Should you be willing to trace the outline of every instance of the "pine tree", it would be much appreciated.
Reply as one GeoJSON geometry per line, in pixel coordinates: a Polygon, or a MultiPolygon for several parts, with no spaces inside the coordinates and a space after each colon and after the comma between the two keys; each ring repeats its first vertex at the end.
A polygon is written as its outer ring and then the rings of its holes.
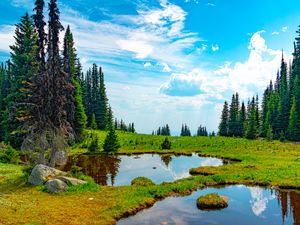
{"type": "Polygon", "coordinates": [[[289,124],[290,102],[290,97],[288,84],[287,73],[287,65],[284,61],[283,55],[282,53],[282,58],[280,74],[280,78],[279,95],[279,103],[277,120],[279,121],[278,131],[279,135],[282,132],[284,137],[289,124]]]}
{"type": "Polygon", "coordinates": [[[106,94],[106,89],[104,81],[104,75],[102,71],[102,69],[100,66],[99,71],[99,79],[100,85],[99,83],[98,98],[99,110],[99,114],[98,125],[100,129],[104,129],[106,128],[108,109],[108,100],[106,94]]]}
{"type": "Polygon", "coordinates": [[[113,153],[117,151],[119,149],[120,145],[118,139],[118,137],[115,131],[113,124],[113,117],[111,107],[108,107],[107,122],[107,127],[108,133],[105,139],[103,147],[104,152],[109,153],[113,153]]]}
{"type": "Polygon", "coordinates": [[[228,115],[229,117],[228,103],[225,101],[221,117],[221,121],[219,127],[219,135],[222,136],[228,136],[228,118],[229,120],[228,115]]]}
{"type": "Polygon", "coordinates": [[[246,135],[246,138],[251,139],[255,139],[257,136],[257,127],[256,114],[256,110],[255,106],[252,105],[252,107],[250,111],[250,118],[248,120],[246,135]]]}
{"type": "Polygon", "coordinates": [[[68,75],[68,82],[73,84],[74,89],[67,93],[67,102],[65,106],[67,113],[67,118],[68,122],[72,125],[72,127],[75,132],[76,139],[80,139],[82,135],[85,128],[86,128],[87,118],[83,104],[81,88],[79,82],[79,75],[75,75],[81,73],[80,68],[81,67],[79,62],[76,62],[77,58],[76,54],[76,50],[74,47],[74,43],[73,36],[71,32],[70,27],[68,26],[65,33],[64,42],[64,49],[63,53],[64,57],[64,70],[68,75]]]}
{"type": "Polygon", "coordinates": [[[245,135],[245,131],[246,115],[246,110],[244,102],[242,102],[241,108],[239,112],[239,118],[238,123],[239,121],[238,133],[237,131],[238,136],[243,137],[245,135]]]}
{"type": "Polygon", "coordinates": [[[292,141],[300,141],[300,81],[298,77],[296,77],[293,86],[293,100],[291,109],[290,113],[290,117],[288,131],[288,139],[292,141]]]}
{"type": "Polygon", "coordinates": [[[44,20],[44,13],[43,15],[44,8],[44,4],[45,6],[44,0],[36,0],[35,3],[35,7],[34,9],[35,13],[32,17],[34,21],[35,27],[38,34],[38,45],[37,58],[39,62],[39,66],[40,72],[45,70],[45,51],[46,35],[44,27],[45,29],[46,24],[44,20]]]}
{"type": "Polygon", "coordinates": [[[31,94],[31,80],[33,76],[37,71],[37,67],[38,65],[36,57],[37,45],[37,36],[34,30],[34,26],[32,21],[27,12],[21,19],[20,23],[16,25],[15,38],[15,45],[11,46],[11,73],[12,73],[10,90],[6,100],[7,120],[4,121],[6,133],[6,141],[8,141],[15,147],[19,148],[23,141],[25,133],[24,125],[31,116],[30,109],[25,104],[29,102],[29,97],[31,94]]]}

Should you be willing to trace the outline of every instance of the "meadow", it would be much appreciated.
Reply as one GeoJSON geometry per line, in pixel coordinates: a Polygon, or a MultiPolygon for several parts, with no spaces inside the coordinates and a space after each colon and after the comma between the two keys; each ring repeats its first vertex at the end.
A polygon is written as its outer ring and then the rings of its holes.
{"type": "MultiPolygon", "coordinates": [[[[121,147],[118,154],[158,153],[163,154],[169,153],[178,154],[186,154],[197,153],[204,156],[212,156],[232,160],[231,163],[218,167],[211,167],[191,168],[192,177],[173,182],[147,186],[101,187],[95,189],[90,187],[74,190],[61,194],[50,194],[44,191],[39,187],[33,187],[27,184],[20,165],[0,164],[0,209],[1,213],[0,224],[104,224],[115,224],[118,219],[134,214],[144,208],[151,206],[158,200],[168,196],[189,194],[194,190],[208,186],[212,186],[220,184],[238,184],[257,185],[285,189],[300,189],[300,145],[288,142],[284,143],[278,141],[254,140],[249,140],[238,138],[214,137],[169,137],[172,144],[171,150],[163,150],[159,147],[166,137],[118,132],[121,147]]],[[[70,148],[70,154],[77,154],[86,152],[90,140],[88,137],[85,141],[70,148]]],[[[105,132],[96,131],[100,141],[100,148],[103,143],[105,132]]]]}

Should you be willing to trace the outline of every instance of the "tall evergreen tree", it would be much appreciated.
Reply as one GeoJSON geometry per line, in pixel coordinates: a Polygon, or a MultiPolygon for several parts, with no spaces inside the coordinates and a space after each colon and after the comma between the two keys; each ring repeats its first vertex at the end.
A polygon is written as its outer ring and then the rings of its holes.
{"type": "Polygon", "coordinates": [[[64,70],[66,74],[67,72],[68,78],[68,82],[73,84],[74,89],[67,93],[67,101],[65,107],[67,114],[67,120],[71,125],[75,133],[77,139],[81,137],[86,126],[87,121],[87,117],[85,113],[85,110],[83,105],[81,88],[79,82],[79,74],[81,73],[80,68],[80,63],[76,62],[77,58],[76,54],[76,50],[74,47],[74,43],[73,36],[71,32],[70,27],[68,26],[65,33],[64,42],[64,49],[63,53],[64,59],[64,70]]]}
{"type": "Polygon", "coordinates": [[[34,30],[34,26],[32,21],[27,12],[21,19],[20,23],[16,25],[15,38],[15,45],[11,46],[11,71],[12,73],[10,90],[6,100],[7,106],[7,111],[6,115],[8,116],[4,122],[5,126],[4,128],[6,132],[6,141],[8,141],[15,147],[19,148],[23,142],[25,130],[24,129],[24,123],[30,118],[31,114],[30,110],[25,104],[29,102],[29,96],[31,96],[31,80],[33,76],[37,71],[37,67],[38,65],[36,57],[37,45],[37,36],[34,30]]]}
{"type": "Polygon", "coordinates": [[[43,71],[44,71],[45,67],[45,53],[46,35],[45,28],[46,24],[44,20],[44,4],[45,6],[44,0],[36,0],[35,3],[35,7],[34,9],[35,13],[32,17],[34,21],[36,32],[37,30],[38,36],[38,45],[37,58],[39,62],[40,70],[43,71]]]}
{"type": "Polygon", "coordinates": [[[99,117],[97,122],[100,129],[104,129],[106,128],[108,112],[108,100],[106,94],[106,89],[104,80],[104,76],[101,66],[99,69],[99,83],[100,81],[99,87],[97,100],[98,100],[97,104],[99,104],[99,117]]]}
{"type": "Polygon", "coordinates": [[[228,136],[228,125],[229,113],[228,104],[226,100],[223,107],[221,118],[221,121],[219,125],[219,135],[222,136],[228,136]]]}
{"type": "Polygon", "coordinates": [[[116,152],[119,148],[120,146],[118,139],[118,137],[115,131],[113,124],[113,117],[111,107],[108,107],[107,125],[107,128],[108,132],[104,142],[103,147],[104,152],[108,153],[112,153],[116,152]]]}
{"type": "Polygon", "coordinates": [[[293,100],[291,109],[290,113],[290,117],[288,131],[288,139],[294,141],[300,141],[300,79],[297,77],[296,76],[293,86],[293,100]]]}

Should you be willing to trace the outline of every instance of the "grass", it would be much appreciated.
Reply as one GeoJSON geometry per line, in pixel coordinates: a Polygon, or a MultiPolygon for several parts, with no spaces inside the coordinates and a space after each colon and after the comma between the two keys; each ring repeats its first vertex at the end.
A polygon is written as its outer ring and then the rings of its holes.
{"type": "MultiPolygon", "coordinates": [[[[121,146],[119,153],[126,154],[151,153],[176,154],[186,154],[197,153],[204,156],[210,156],[228,159],[235,159],[236,162],[219,167],[204,167],[192,169],[194,176],[171,183],[166,183],[144,187],[140,186],[112,187],[101,187],[96,190],[92,187],[82,187],[64,194],[54,195],[44,192],[35,187],[28,186],[22,176],[21,166],[5,164],[0,164],[0,209],[1,213],[0,224],[100,224],[115,224],[116,220],[125,216],[131,215],[146,207],[153,205],[157,199],[164,198],[168,196],[189,194],[194,190],[208,186],[220,184],[255,184],[273,187],[300,189],[300,163],[297,159],[300,155],[300,145],[291,143],[271,142],[260,140],[253,141],[236,138],[212,137],[169,137],[172,144],[171,150],[163,150],[159,148],[165,137],[118,132],[121,146]]],[[[74,145],[70,150],[71,154],[85,153],[90,140],[87,136],[84,142],[74,145]]],[[[99,152],[103,143],[105,132],[96,132],[100,139],[100,145],[99,152]]]]}
{"type": "Polygon", "coordinates": [[[131,185],[138,186],[142,186],[146,187],[147,186],[152,186],[156,184],[152,181],[152,180],[145,177],[138,177],[134,179],[133,179],[131,183],[131,185]]]}
{"type": "Polygon", "coordinates": [[[211,193],[213,194],[209,194],[202,196],[200,196],[197,200],[197,205],[199,209],[204,210],[209,210],[220,209],[228,207],[228,200],[226,197],[220,196],[216,193],[211,193]]]}

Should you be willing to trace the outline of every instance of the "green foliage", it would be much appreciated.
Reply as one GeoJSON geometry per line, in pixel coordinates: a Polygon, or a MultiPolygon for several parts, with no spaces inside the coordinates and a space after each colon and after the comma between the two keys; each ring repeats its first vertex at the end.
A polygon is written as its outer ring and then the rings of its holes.
{"type": "Polygon", "coordinates": [[[118,137],[114,128],[113,123],[113,117],[111,108],[109,107],[108,111],[107,122],[107,126],[108,132],[103,145],[103,149],[105,153],[112,153],[117,152],[117,151],[120,147],[119,140],[118,142],[118,137]]]}
{"type": "Polygon", "coordinates": [[[93,114],[92,117],[91,124],[91,128],[94,130],[98,129],[97,128],[97,126],[95,114],[93,114]]]}
{"type": "Polygon", "coordinates": [[[271,125],[269,125],[268,130],[267,128],[266,138],[268,141],[272,141],[273,139],[273,135],[274,137],[273,132],[271,125]]]}
{"type": "Polygon", "coordinates": [[[34,164],[29,164],[31,165],[27,165],[23,167],[22,166],[22,171],[24,175],[24,176],[26,179],[27,180],[30,175],[32,171],[35,166],[34,164]]]}
{"type": "Polygon", "coordinates": [[[168,150],[171,149],[171,145],[172,145],[170,140],[167,138],[166,137],[161,145],[161,148],[164,149],[168,150]]]}
{"type": "Polygon", "coordinates": [[[220,125],[219,126],[219,135],[222,136],[228,136],[228,128],[229,112],[228,105],[227,101],[225,101],[222,112],[220,125]]]}
{"type": "Polygon", "coordinates": [[[19,152],[13,148],[13,147],[9,145],[5,145],[4,143],[0,143],[0,162],[3,163],[13,163],[15,164],[19,162],[20,161],[19,156],[19,152]]]}
{"type": "Polygon", "coordinates": [[[181,130],[181,136],[191,136],[191,132],[189,127],[185,124],[183,124],[181,130]]]}
{"type": "Polygon", "coordinates": [[[99,149],[99,137],[96,135],[92,134],[92,140],[88,148],[88,149],[90,153],[94,153],[98,151],[99,151],[100,147],[99,149]]]}
{"type": "Polygon", "coordinates": [[[31,92],[31,79],[37,71],[37,64],[36,53],[38,46],[36,45],[37,41],[37,36],[34,30],[33,22],[27,12],[21,19],[20,23],[16,25],[15,36],[15,44],[9,48],[11,48],[11,79],[10,90],[6,99],[5,117],[3,123],[3,128],[6,132],[5,141],[10,142],[14,147],[18,148],[21,146],[24,136],[23,126],[30,117],[31,113],[30,107],[27,106],[31,92]]]}

